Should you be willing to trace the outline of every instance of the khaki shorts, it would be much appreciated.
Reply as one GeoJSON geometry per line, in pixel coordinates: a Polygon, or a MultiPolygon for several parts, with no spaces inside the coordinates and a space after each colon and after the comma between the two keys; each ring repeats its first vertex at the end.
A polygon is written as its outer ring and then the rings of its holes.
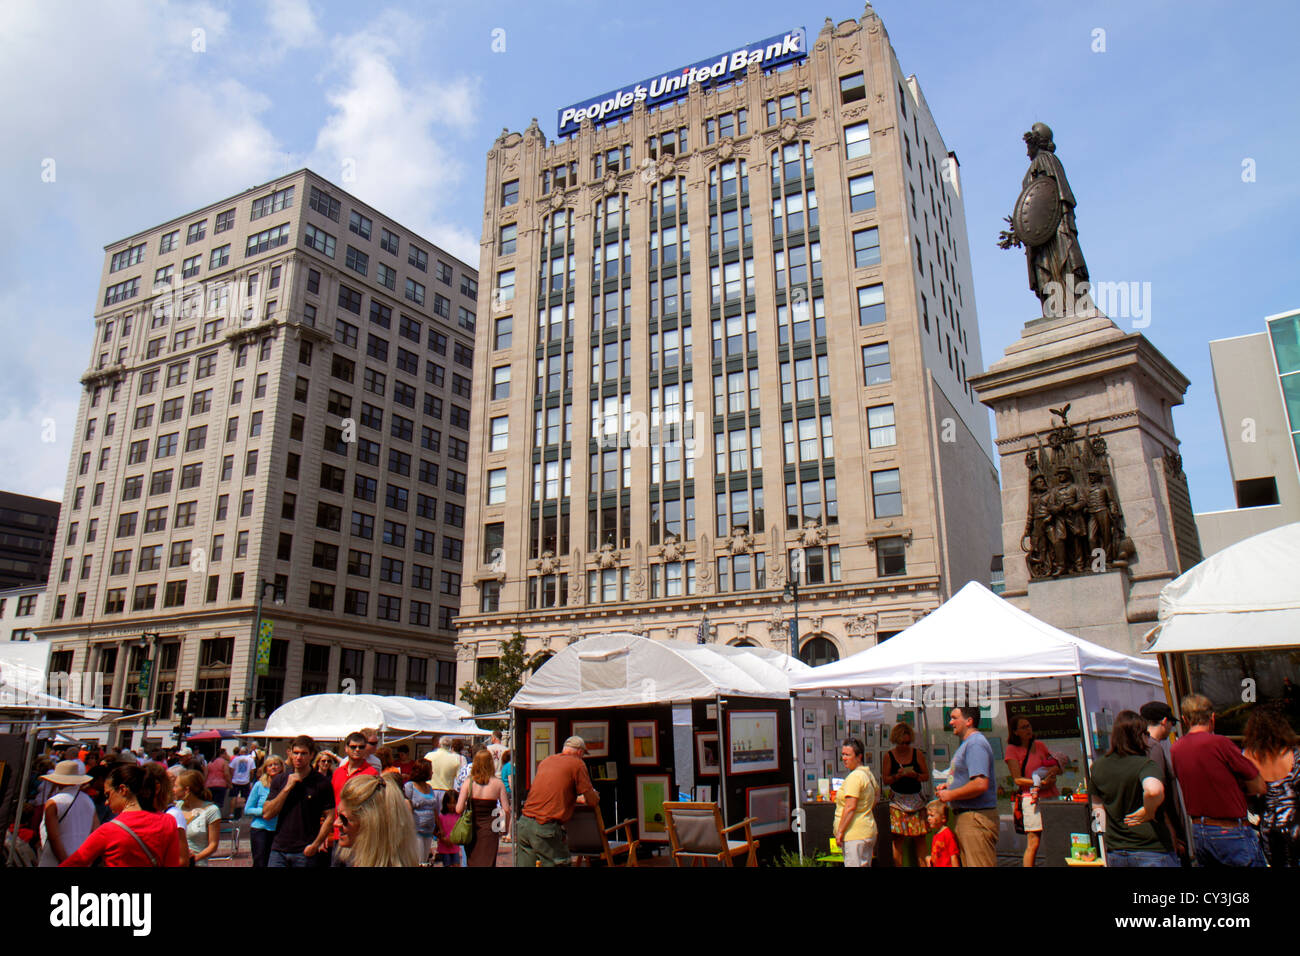
{"type": "Polygon", "coordinates": [[[996,850],[1000,826],[1000,820],[996,809],[962,811],[957,813],[952,827],[960,848],[962,867],[996,867],[996,850]]]}
{"type": "Polygon", "coordinates": [[[844,867],[871,867],[876,837],[870,839],[845,841],[843,845],[844,867]]]}

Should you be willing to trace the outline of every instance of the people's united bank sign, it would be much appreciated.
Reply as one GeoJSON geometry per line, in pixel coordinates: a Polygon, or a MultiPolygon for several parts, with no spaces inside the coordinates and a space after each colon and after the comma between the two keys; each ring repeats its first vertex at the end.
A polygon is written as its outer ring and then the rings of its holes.
{"type": "Polygon", "coordinates": [[[744,45],[714,58],[707,59],[569,106],[558,111],[558,136],[564,137],[577,131],[583,120],[589,119],[598,124],[612,122],[630,114],[635,103],[644,102],[648,108],[657,107],[686,96],[692,83],[698,83],[705,89],[716,83],[729,81],[744,73],[752,63],[770,69],[803,59],[807,56],[805,28],[801,27],[757,43],[744,45]]]}

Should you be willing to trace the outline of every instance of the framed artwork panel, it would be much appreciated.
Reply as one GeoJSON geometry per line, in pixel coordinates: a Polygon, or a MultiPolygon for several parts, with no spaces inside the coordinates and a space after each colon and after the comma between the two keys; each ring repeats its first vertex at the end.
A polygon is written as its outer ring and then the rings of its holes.
{"type": "Polygon", "coordinates": [[[527,729],[528,745],[528,769],[527,786],[531,787],[538,765],[547,757],[558,752],[556,748],[556,739],[557,725],[555,720],[529,720],[527,729]]]}
{"type": "Polygon", "coordinates": [[[628,722],[629,756],[629,763],[633,765],[658,765],[659,761],[658,749],[657,720],[634,720],[628,722]]]}
{"type": "Polygon", "coordinates": [[[670,779],[668,774],[657,774],[653,775],[637,775],[636,781],[638,839],[643,842],[668,842],[669,838],[663,803],[674,798],[670,789],[670,779]]]}
{"type": "Polygon", "coordinates": [[[780,766],[779,751],[778,717],[776,711],[732,710],[728,712],[728,774],[739,774],[778,770],[780,766]]]}
{"type": "Polygon", "coordinates": [[[592,758],[605,757],[609,756],[609,721],[574,721],[572,725],[571,734],[581,737],[587,745],[587,757],[592,758]]]}
{"type": "Polygon", "coordinates": [[[696,770],[699,775],[717,776],[720,772],[720,752],[718,732],[713,731],[699,732],[695,733],[696,749],[696,770]]]}
{"type": "Polygon", "coordinates": [[[789,784],[747,788],[746,792],[747,816],[756,818],[751,828],[754,835],[788,832],[790,828],[791,802],[791,794],[789,784]]]}

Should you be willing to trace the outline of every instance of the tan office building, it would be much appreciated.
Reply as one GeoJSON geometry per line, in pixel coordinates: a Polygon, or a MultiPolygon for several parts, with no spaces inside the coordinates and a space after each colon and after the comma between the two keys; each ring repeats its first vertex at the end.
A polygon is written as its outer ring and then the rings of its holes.
{"type": "Polygon", "coordinates": [[[1265,332],[1211,341],[1209,345],[1215,388],[1237,508],[1223,511],[1198,513],[1195,517],[1198,533],[1206,556],[1253,535],[1300,520],[1300,309],[1267,317],[1265,332]]]}
{"type": "Polygon", "coordinates": [[[903,76],[879,19],[868,8],[864,17],[806,35],[796,30],[560,111],[564,137],[551,143],[534,122],[524,133],[503,133],[488,153],[466,566],[459,630],[459,684],[492,666],[502,640],[520,632],[530,653],[549,652],[602,631],[630,629],[648,636],[790,648],[784,587],[797,570],[800,654],[816,663],[856,652],[903,629],[971,579],[987,583],[999,540],[1000,509],[987,414],[966,382],[982,368],[958,163],[942,140],[915,78],[903,76]]]}
{"type": "MultiPolygon", "coordinates": [[[[197,691],[196,729],[238,726],[250,695],[254,718],[299,695],[345,690],[453,698],[453,620],[459,603],[477,274],[473,269],[305,169],[107,246],[92,341],[40,634],[52,641],[51,671],[102,673],[109,706],[159,711],[148,737],[169,739],[176,691],[197,691]],[[259,595],[273,630],[266,667],[249,694],[254,614],[259,595]],[[143,698],[139,673],[151,657],[153,678],[143,698]]],[[[116,743],[141,727],[133,722],[99,735],[116,743]]]]}

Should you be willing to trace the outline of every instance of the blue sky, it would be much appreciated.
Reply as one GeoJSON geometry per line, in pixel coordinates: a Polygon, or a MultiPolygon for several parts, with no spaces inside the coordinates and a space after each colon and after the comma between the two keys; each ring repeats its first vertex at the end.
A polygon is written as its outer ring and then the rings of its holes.
{"type": "MultiPolygon", "coordinates": [[[[816,7],[761,0],[616,4],[568,0],[387,5],[290,0],[268,3],[169,2],[67,3],[10,1],[0,7],[0,118],[6,141],[0,152],[0,202],[8,227],[0,236],[0,489],[61,498],[105,244],[304,165],[337,182],[348,160],[356,175],[344,188],[474,263],[482,212],[484,154],[504,126],[521,131],[534,115],[552,137],[557,108],[635,80],[801,24],[814,36],[825,18],[860,17],[863,5],[835,0],[816,7]]],[[[1023,255],[993,245],[1017,192],[1025,161],[1020,135],[1036,119],[1050,123],[1075,192],[1082,247],[1094,279],[1151,284],[1150,325],[1142,330],[1193,382],[1175,418],[1196,511],[1231,507],[1232,497],[1210,374],[1208,340],[1263,330],[1263,316],[1300,306],[1296,222],[1300,217],[1300,77],[1293,65],[1300,6],[1282,3],[1110,2],[1064,5],[883,0],[876,4],[905,73],[915,72],[949,146],[960,158],[985,364],[997,359],[1038,305],[1026,286],[1023,255]],[[1254,182],[1242,181],[1246,160],[1253,160],[1254,182]]]]}

